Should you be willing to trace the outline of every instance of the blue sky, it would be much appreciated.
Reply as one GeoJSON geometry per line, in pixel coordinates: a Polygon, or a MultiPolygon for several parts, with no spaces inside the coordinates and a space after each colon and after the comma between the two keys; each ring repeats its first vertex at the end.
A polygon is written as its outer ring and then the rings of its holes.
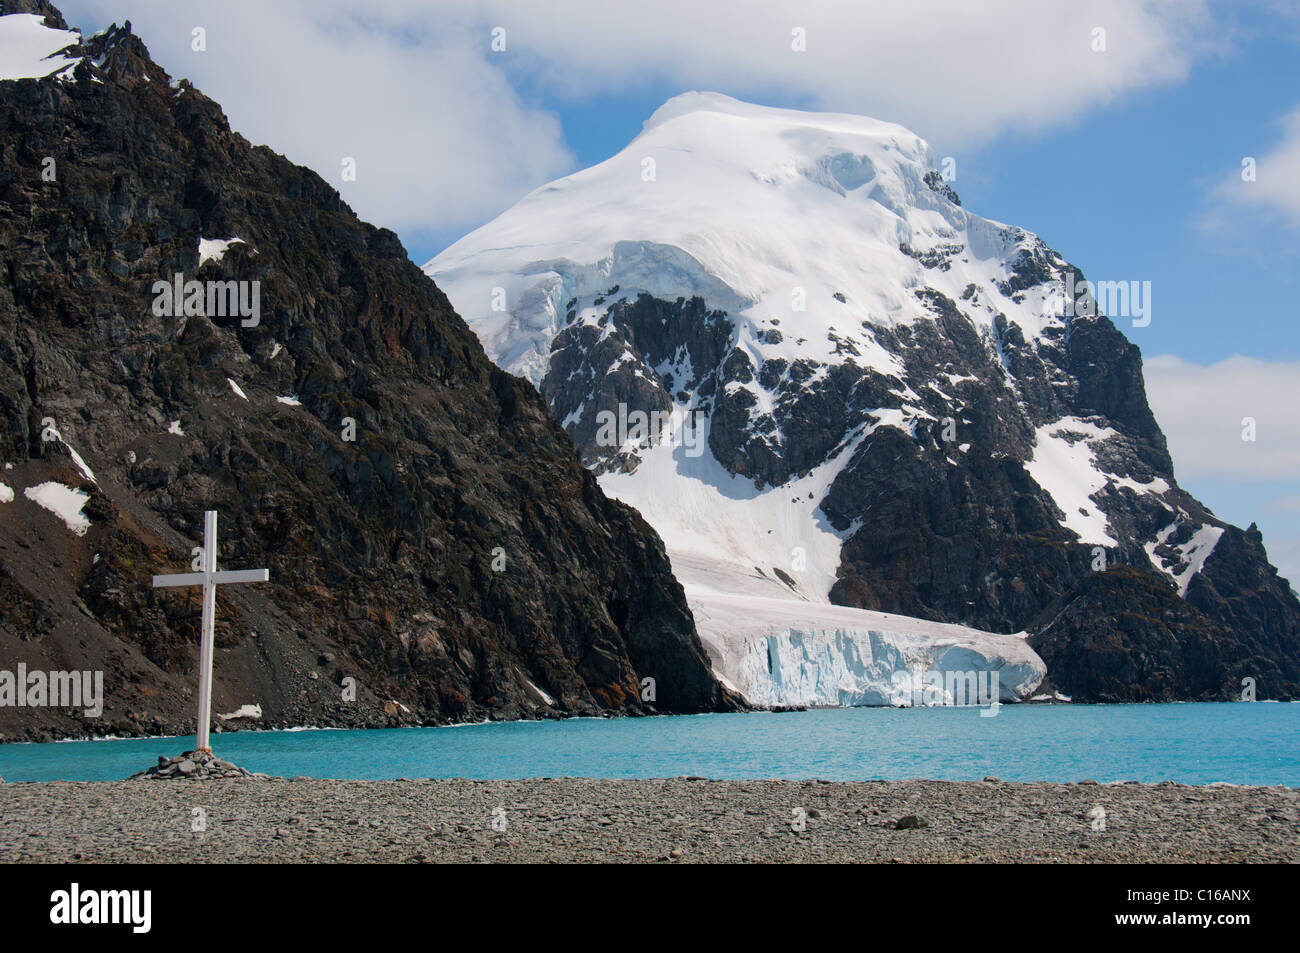
{"type": "Polygon", "coordinates": [[[652,9],[582,0],[444,0],[433,7],[408,0],[371,0],[361,9],[340,0],[229,0],[218,8],[144,0],[66,0],[60,5],[71,23],[91,31],[128,16],[164,68],[191,79],[223,105],[236,129],[319,171],[365,219],[394,228],[420,264],[536,187],[619,152],[663,101],[688,89],[709,89],[768,105],[862,113],[908,126],[957,163],[956,189],[972,212],[1034,231],[1093,279],[1151,281],[1152,321],[1143,329],[1116,322],[1147,356],[1149,396],[1170,441],[1180,482],[1226,520],[1261,524],[1272,558],[1294,582],[1300,579],[1300,347],[1295,304],[1300,282],[1300,0],[1090,0],[1083,2],[920,0],[915,4],[661,0],[652,9]],[[357,158],[357,182],[339,180],[342,156],[357,158]],[[1257,441],[1240,440],[1242,416],[1258,419],[1257,441]],[[1256,158],[1258,181],[1241,181],[1241,161],[1256,158]],[[806,50],[792,52],[792,30],[806,31],[806,50]],[[193,50],[194,28],[205,30],[206,50],[193,50]],[[1105,29],[1106,49],[1095,49],[1096,30],[1105,29]],[[490,48],[498,28],[507,48],[490,48]]]}

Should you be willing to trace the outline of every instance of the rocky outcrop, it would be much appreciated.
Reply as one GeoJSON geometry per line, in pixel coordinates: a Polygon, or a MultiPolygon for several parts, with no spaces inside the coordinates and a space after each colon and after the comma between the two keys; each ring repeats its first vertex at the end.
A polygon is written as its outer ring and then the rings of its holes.
{"type": "MultiPolygon", "coordinates": [[[[1240,677],[1263,674],[1247,646],[1179,597],[1174,590],[1149,573],[1129,567],[1120,567],[1086,576],[1044,614],[1051,619],[1031,637],[1031,645],[1046,662],[1053,686],[1075,699],[1102,702],[1202,701],[1221,700],[1240,691],[1240,677]]],[[[1276,684],[1281,674],[1274,663],[1268,663],[1268,680],[1276,684]]]]}
{"type": "MultiPolygon", "coordinates": [[[[356,726],[587,714],[715,711],[737,704],[714,680],[659,538],[634,511],[604,495],[531,385],[495,367],[437,287],[412,266],[395,234],[362,223],[319,176],[232,132],[219,106],[185,81],[174,83],[126,26],[83,40],[80,62],[67,77],[0,82],[0,477],[15,497],[0,504],[0,658],[36,669],[104,671],[105,711],[96,722],[62,709],[0,708],[0,730],[6,738],[192,730],[199,608],[196,591],[150,589],[151,573],[186,570],[207,508],[219,511],[222,567],[271,569],[269,585],[225,587],[218,596],[215,711],[260,704],[265,727],[308,723],[356,726]],[[230,282],[260,309],[168,308],[157,286],[182,281],[230,282]],[[83,496],[80,533],[26,492],[48,482],[83,496]]],[[[4,12],[51,11],[47,4],[6,0],[4,12]]]]}
{"type": "Polygon", "coordinates": [[[1168,580],[1129,566],[1089,575],[1041,615],[1042,622],[1029,641],[1046,663],[1054,687],[1081,700],[1106,701],[1240,700],[1248,683],[1259,698],[1294,697],[1300,684],[1295,658],[1293,592],[1268,563],[1255,525],[1244,531],[1228,525],[1199,572],[1191,576],[1184,599],[1168,580]]]}
{"type": "Polygon", "coordinates": [[[201,780],[210,779],[219,780],[245,778],[265,779],[269,775],[252,773],[228,761],[216,757],[209,751],[196,750],[187,752],[175,757],[158,756],[158,764],[144,771],[131,775],[127,780],[201,780]]]}

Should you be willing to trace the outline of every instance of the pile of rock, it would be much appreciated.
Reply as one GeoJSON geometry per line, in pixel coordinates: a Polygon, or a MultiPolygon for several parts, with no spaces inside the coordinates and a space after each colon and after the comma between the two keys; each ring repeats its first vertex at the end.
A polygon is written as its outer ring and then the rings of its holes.
{"type": "Polygon", "coordinates": [[[142,779],[147,780],[156,779],[165,780],[250,778],[267,778],[266,774],[254,774],[232,763],[216,757],[209,751],[190,751],[176,757],[159,756],[157,765],[146,770],[133,775],[127,780],[142,779]]]}

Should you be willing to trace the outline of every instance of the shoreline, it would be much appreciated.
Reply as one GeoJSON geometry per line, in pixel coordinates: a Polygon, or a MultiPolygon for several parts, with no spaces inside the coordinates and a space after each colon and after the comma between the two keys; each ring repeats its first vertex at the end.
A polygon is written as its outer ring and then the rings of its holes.
{"type": "Polygon", "coordinates": [[[876,781],[718,781],[701,779],[601,780],[566,778],[503,781],[447,780],[352,781],[303,779],[85,782],[17,782],[0,785],[0,862],[731,862],[1300,862],[1300,791],[1294,788],[1130,782],[876,781]]]}

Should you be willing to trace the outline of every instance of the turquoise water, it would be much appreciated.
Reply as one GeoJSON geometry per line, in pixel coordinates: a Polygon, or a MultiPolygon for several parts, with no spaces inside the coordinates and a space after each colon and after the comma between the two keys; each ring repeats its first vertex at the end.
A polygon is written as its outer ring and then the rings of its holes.
{"type": "MultiPolygon", "coordinates": [[[[767,778],[850,780],[915,778],[1073,781],[1091,779],[1300,786],[1300,704],[1239,703],[1089,706],[1003,706],[997,717],[981,717],[975,708],[813,710],[808,712],[496,723],[457,727],[335,731],[315,730],[216,734],[212,737],[214,752],[248,769],[283,776],[370,779],[434,777],[499,778],[562,777],[634,778],[691,775],[730,779],[767,778]]],[[[194,746],[193,737],[0,745],[0,776],[8,780],[117,780],[194,746]]]]}

